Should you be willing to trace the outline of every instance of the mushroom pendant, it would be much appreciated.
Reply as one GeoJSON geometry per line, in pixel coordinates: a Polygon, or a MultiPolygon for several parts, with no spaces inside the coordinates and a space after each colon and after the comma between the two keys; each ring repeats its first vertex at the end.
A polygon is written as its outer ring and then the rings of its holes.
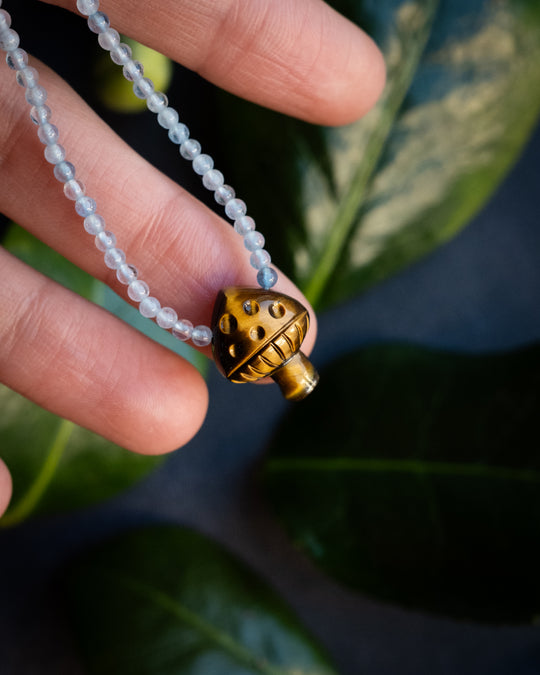
{"type": "Polygon", "coordinates": [[[300,348],[309,327],[309,314],[305,307],[293,298],[273,291],[239,287],[228,287],[220,292],[215,304],[212,322],[214,358],[219,369],[231,382],[239,383],[252,382],[270,376],[279,386],[285,398],[291,400],[302,400],[316,387],[319,377],[317,372],[300,348]]]}

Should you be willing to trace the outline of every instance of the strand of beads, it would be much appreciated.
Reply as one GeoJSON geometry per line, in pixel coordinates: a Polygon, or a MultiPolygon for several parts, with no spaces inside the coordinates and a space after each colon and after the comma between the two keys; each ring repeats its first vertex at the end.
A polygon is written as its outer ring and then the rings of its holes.
{"type": "MultiPolygon", "coordinates": [[[[32,107],[30,114],[32,120],[38,127],[37,132],[39,139],[45,146],[44,154],[46,160],[54,166],[54,176],[64,185],[64,193],[67,198],[74,201],[76,213],[84,219],[84,229],[94,237],[95,245],[104,255],[104,261],[108,268],[116,271],[117,279],[127,287],[127,293],[131,300],[138,303],[140,313],[147,318],[154,318],[159,326],[172,332],[175,337],[183,341],[191,339],[196,346],[208,346],[212,340],[212,330],[207,326],[202,325],[194,327],[190,321],[178,318],[176,311],[169,307],[162,307],[159,301],[150,295],[150,289],[146,282],[138,278],[137,268],[126,262],[125,252],[116,246],[116,236],[111,232],[106,230],[104,218],[97,213],[97,205],[94,199],[86,195],[84,185],[77,179],[74,165],[66,159],[66,153],[64,147],[58,143],[59,135],[58,128],[50,122],[52,113],[47,103],[47,92],[44,87],[38,84],[39,75],[36,69],[28,65],[28,56],[25,50],[19,47],[19,35],[11,27],[11,16],[6,10],[0,8],[0,49],[7,52],[6,60],[9,67],[15,71],[18,84],[25,88],[25,98],[32,107]]],[[[94,17],[95,23],[99,19],[94,17]]]]}
{"type": "Polygon", "coordinates": [[[136,96],[145,100],[150,111],[157,114],[158,123],[167,130],[170,140],[179,146],[180,153],[183,158],[192,162],[192,169],[202,177],[203,185],[209,190],[213,191],[216,202],[224,207],[227,217],[234,222],[235,231],[244,238],[244,245],[250,253],[250,263],[257,271],[257,281],[262,288],[269,289],[277,283],[277,272],[270,266],[271,256],[264,248],[265,239],[261,233],[255,230],[255,223],[252,217],[246,215],[247,209],[244,201],[236,197],[234,189],[225,183],[222,172],[214,168],[214,161],[210,155],[202,153],[201,143],[191,137],[188,127],[179,121],[179,114],[175,109],[169,106],[167,97],[163,92],[155,91],[153,82],[144,75],[144,69],[141,63],[132,59],[132,52],[128,45],[120,42],[120,35],[115,29],[111,28],[108,16],[99,10],[99,0],[77,0],[77,7],[81,14],[86,15],[90,30],[98,35],[98,41],[101,47],[109,52],[113,62],[123,67],[124,78],[133,83],[133,90],[136,96]]]}

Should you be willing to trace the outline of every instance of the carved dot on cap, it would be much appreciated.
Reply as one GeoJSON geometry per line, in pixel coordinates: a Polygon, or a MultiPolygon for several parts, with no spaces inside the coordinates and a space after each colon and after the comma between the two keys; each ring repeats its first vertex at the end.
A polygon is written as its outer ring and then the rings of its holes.
{"type": "Polygon", "coordinates": [[[243,305],[244,312],[249,315],[252,316],[258,313],[260,308],[258,303],[256,301],[252,300],[247,300],[243,305]]]}
{"type": "Polygon", "coordinates": [[[265,336],[265,331],[263,327],[261,326],[256,326],[251,328],[249,333],[252,340],[260,340],[264,338],[265,336]]]}
{"type": "Polygon", "coordinates": [[[232,358],[236,358],[237,354],[237,351],[236,346],[234,343],[230,345],[228,349],[229,353],[232,358]]]}
{"type": "Polygon", "coordinates": [[[226,313],[222,316],[220,320],[219,325],[221,332],[225,334],[230,334],[236,331],[238,324],[236,318],[231,314],[226,313]]]}
{"type": "Polygon", "coordinates": [[[278,319],[284,316],[286,312],[286,308],[280,302],[276,301],[270,305],[269,310],[270,315],[274,318],[278,319]]]}

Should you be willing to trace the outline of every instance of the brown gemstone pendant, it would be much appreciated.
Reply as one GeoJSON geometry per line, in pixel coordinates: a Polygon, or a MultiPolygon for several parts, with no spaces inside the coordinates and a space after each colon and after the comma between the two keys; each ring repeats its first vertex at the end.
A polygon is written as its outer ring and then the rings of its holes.
{"type": "Polygon", "coordinates": [[[219,369],[231,381],[237,383],[252,382],[269,376],[277,382],[285,398],[291,400],[302,400],[316,387],[319,377],[317,372],[300,348],[309,327],[309,314],[305,307],[293,298],[273,291],[238,287],[229,287],[220,292],[215,304],[212,322],[214,358],[219,369]]]}

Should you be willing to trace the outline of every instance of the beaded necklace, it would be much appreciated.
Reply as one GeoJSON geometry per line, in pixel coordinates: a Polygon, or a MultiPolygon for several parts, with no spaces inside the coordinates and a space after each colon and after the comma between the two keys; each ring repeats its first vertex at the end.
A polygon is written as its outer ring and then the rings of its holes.
{"type": "Polygon", "coordinates": [[[188,127],[180,121],[178,112],[168,104],[167,95],[156,90],[152,81],[144,75],[143,65],[132,58],[131,48],[121,41],[118,31],[111,27],[108,16],[99,9],[99,0],[77,0],[77,10],[87,18],[88,28],[98,36],[99,45],[110,54],[112,61],[123,68],[123,76],[133,84],[134,95],[145,100],[149,110],[157,115],[157,121],[168,133],[169,139],[179,147],[180,155],[191,163],[196,174],[200,175],[204,186],[213,193],[217,203],[222,205],[235,230],[243,239],[260,288],[228,287],[220,292],[215,303],[211,327],[203,325],[194,326],[189,320],[180,318],[172,307],[162,307],[158,299],[150,295],[150,287],[139,275],[137,268],[126,261],[126,254],[118,247],[115,235],[106,228],[105,220],[97,211],[97,202],[85,193],[84,185],[76,176],[75,166],[66,159],[66,151],[59,141],[59,130],[51,121],[52,112],[47,103],[47,91],[38,82],[38,71],[28,64],[28,54],[19,45],[19,35],[11,27],[11,17],[6,10],[0,8],[0,49],[7,51],[6,62],[15,73],[18,84],[24,87],[26,101],[31,105],[30,118],[37,127],[38,138],[45,145],[44,154],[46,161],[53,165],[54,176],[63,185],[64,195],[75,203],[76,213],[83,218],[84,230],[94,237],[95,247],[104,254],[105,265],[116,273],[117,280],[127,287],[127,296],[138,305],[139,312],[182,341],[191,340],[195,346],[204,347],[211,345],[217,367],[231,382],[253,382],[268,376],[277,381],[286,399],[301,400],[314,389],[318,381],[318,374],[300,348],[309,326],[309,315],[305,307],[293,298],[270,290],[277,283],[278,273],[270,266],[271,256],[264,248],[265,238],[255,227],[255,221],[248,215],[245,202],[236,197],[234,189],[226,184],[222,172],[214,168],[214,162],[211,156],[202,152],[201,144],[190,136],[188,127]]]}

